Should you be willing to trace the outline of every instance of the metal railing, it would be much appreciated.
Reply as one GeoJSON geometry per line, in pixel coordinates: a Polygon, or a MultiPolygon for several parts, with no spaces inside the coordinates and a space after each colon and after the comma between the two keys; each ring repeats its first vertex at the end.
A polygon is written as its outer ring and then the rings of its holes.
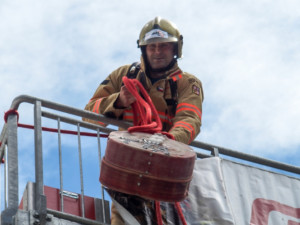
{"type": "MultiPolygon", "coordinates": [[[[63,212],[64,204],[63,197],[60,201],[62,211],[60,212],[48,209],[46,205],[46,198],[44,194],[43,148],[42,141],[42,117],[57,121],[59,161],[60,181],[60,193],[63,193],[64,187],[61,154],[61,123],[71,124],[77,127],[78,147],[80,174],[80,186],[82,199],[85,193],[83,178],[82,160],[81,153],[81,128],[95,131],[98,144],[99,167],[101,162],[101,151],[100,138],[101,134],[108,134],[116,129],[100,126],[82,121],[82,117],[92,120],[124,128],[131,127],[130,123],[105,117],[101,115],[87,111],[41,99],[25,95],[21,95],[14,99],[11,106],[12,110],[18,110],[20,103],[29,103],[34,105],[34,116],[35,174],[34,209],[35,213],[43,223],[47,218],[47,213],[58,217],[77,222],[87,224],[104,224],[107,220],[105,211],[103,211],[103,222],[90,220],[85,218],[84,209],[85,205],[83,200],[81,201],[82,213],[81,217],[68,214],[63,212]],[[45,109],[49,109],[56,112],[42,111],[45,109]]],[[[17,213],[19,205],[19,197],[18,148],[18,115],[13,111],[7,117],[7,122],[4,126],[0,138],[1,145],[0,148],[0,160],[5,159],[4,162],[4,195],[5,207],[1,214],[1,224],[12,224],[13,216],[17,213]]],[[[297,174],[300,174],[300,167],[298,167],[274,161],[205,143],[195,141],[190,144],[195,148],[209,151],[208,154],[201,153],[196,150],[198,158],[203,158],[223,155],[270,167],[297,174]]],[[[105,196],[102,188],[102,209],[105,210],[104,203],[105,196]]]]}
{"type": "MultiPolygon", "coordinates": [[[[11,113],[7,115],[7,123],[5,124],[1,134],[1,145],[0,154],[1,160],[5,158],[4,163],[5,174],[4,185],[4,209],[1,214],[1,224],[12,224],[12,218],[17,213],[20,201],[19,196],[19,190],[18,133],[18,115],[16,111],[21,103],[30,103],[34,105],[34,144],[35,170],[34,207],[35,215],[40,223],[46,221],[47,213],[54,214],[63,218],[68,218],[68,220],[75,221],[87,224],[105,224],[104,222],[108,219],[104,217],[107,213],[103,211],[103,222],[92,221],[85,217],[85,206],[84,199],[85,193],[84,188],[83,177],[81,139],[81,128],[87,128],[97,132],[99,160],[99,167],[101,160],[100,137],[100,133],[110,133],[113,129],[102,127],[82,121],[81,118],[85,117],[126,128],[130,125],[119,121],[112,120],[103,116],[52,102],[24,95],[14,99],[11,106],[11,113]],[[76,125],[77,128],[80,175],[81,217],[76,216],[64,213],[64,198],[60,197],[61,212],[47,209],[46,202],[46,197],[44,194],[44,168],[42,136],[43,127],[42,126],[42,117],[57,120],[58,143],[62,133],[60,127],[61,122],[76,125]],[[42,111],[42,108],[48,108],[63,113],[67,113],[68,117],[62,115],[58,115],[51,112],[42,111]],[[79,119],[71,118],[70,115],[79,116],[79,119]]],[[[59,143],[59,163],[60,185],[60,192],[62,196],[64,189],[63,184],[61,152],[61,143],[59,143]]],[[[104,201],[102,201],[102,209],[105,209],[104,201]]],[[[104,200],[104,192],[102,189],[102,200],[104,200]]]]}

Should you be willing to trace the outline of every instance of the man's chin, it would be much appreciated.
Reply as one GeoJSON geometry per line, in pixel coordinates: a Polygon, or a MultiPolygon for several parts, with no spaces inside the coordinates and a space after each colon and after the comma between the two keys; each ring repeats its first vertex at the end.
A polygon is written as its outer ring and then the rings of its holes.
{"type": "Polygon", "coordinates": [[[158,64],[151,65],[152,69],[159,69],[157,70],[165,68],[167,65],[164,64],[166,63],[156,63],[158,64]]]}
{"type": "Polygon", "coordinates": [[[164,72],[168,69],[165,67],[154,67],[156,68],[150,67],[150,71],[155,73],[159,73],[164,72]]]}
{"type": "Polygon", "coordinates": [[[161,66],[159,67],[150,67],[154,70],[160,70],[166,68],[161,66]]]}
{"type": "Polygon", "coordinates": [[[176,62],[175,58],[173,61],[171,61],[168,65],[166,61],[157,61],[155,62],[156,61],[149,62],[150,70],[153,72],[165,72],[165,71],[170,69],[176,62]]]}

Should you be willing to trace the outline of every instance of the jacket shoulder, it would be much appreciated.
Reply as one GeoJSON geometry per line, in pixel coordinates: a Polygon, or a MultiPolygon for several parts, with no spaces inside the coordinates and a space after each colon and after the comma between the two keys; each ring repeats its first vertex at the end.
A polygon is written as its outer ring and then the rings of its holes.
{"type": "Polygon", "coordinates": [[[123,75],[124,76],[126,76],[131,65],[132,64],[125,64],[127,65],[123,65],[111,72],[108,77],[107,80],[109,80],[113,83],[112,84],[119,86],[122,82],[123,75]]]}
{"type": "Polygon", "coordinates": [[[202,82],[194,75],[186,72],[183,72],[182,75],[182,81],[184,82],[182,82],[185,86],[187,83],[191,84],[196,83],[200,85],[201,86],[202,86],[202,82]]]}
{"type": "Polygon", "coordinates": [[[202,83],[195,75],[189,73],[183,72],[182,75],[182,79],[179,80],[178,84],[178,88],[179,92],[184,92],[188,89],[190,89],[190,93],[193,94],[195,94],[202,98],[202,102],[204,98],[202,83]]]}
{"type": "Polygon", "coordinates": [[[114,70],[111,74],[126,75],[126,74],[128,71],[131,65],[132,64],[125,64],[127,65],[123,65],[114,70]]]}

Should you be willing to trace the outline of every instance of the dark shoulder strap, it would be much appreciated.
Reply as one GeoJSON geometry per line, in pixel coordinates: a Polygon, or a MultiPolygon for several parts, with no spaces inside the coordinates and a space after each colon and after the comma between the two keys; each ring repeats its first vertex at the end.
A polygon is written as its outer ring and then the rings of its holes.
{"type": "Polygon", "coordinates": [[[177,81],[172,80],[174,79],[169,79],[170,86],[172,99],[177,99],[177,81]]]}
{"type": "Polygon", "coordinates": [[[169,105],[173,106],[172,108],[172,112],[175,116],[176,110],[177,104],[178,104],[177,87],[177,79],[175,82],[173,79],[169,79],[170,88],[171,92],[171,99],[166,99],[167,105],[169,105]]]}
{"type": "Polygon", "coordinates": [[[133,62],[131,66],[130,66],[126,76],[131,79],[135,79],[140,69],[140,62],[134,62],[134,64],[133,62]]]}
{"type": "MultiPolygon", "coordinates": [[[[141,68],[140,66],[140,62],[135,62],[130,66],[126,76],[130,79],[136,79],[137,75],[139,72],[141,68]]],[[[139,79],[139,80],[144,87],[146,87],[146,82],[145,73],[143,72],[141,72],[139,79]]]]}

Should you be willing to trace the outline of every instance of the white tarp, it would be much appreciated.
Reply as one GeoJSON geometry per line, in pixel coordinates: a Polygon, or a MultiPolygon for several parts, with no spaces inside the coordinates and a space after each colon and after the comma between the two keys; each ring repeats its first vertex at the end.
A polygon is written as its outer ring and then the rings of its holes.
{"type": "Polygon", "coordinates": [[[283,175],[271,172],[257,168],[214,157],[212,158],[197,160],[195,165],[194,176],[190,186],[189,197],[181,203],[188,224],[210,225],[300,225],[300,180],[283,175]]]}
{"type": "MultiPolygon", "coordinates": [[[[300,225],[300,179],[298,179],[238,163],[216,157],[201,159],[196,161],[188,196],[184,201],[180,203],[185,220],[188,225],[300,225]]],[[[113,199],[116,207],[128,225],[136,224],[141,225],[147,224],[149,225],[156,224],[155,214],[151,205],[148,209],[148,204],[137,204],[138,196],[135,202],[137,205],[126,206],[127,204],[126,196],[122,196],[123,200],[119,203],[113,199]],[[142,222],[138,222],[135,218],[139,218],[142,222]],[[125,201],[125,207],[121,203],[125,201]]],[[[183,224],[178,218],[174,209],[173,203],[165,203],[161,202],[161,210],[163,210],[165,224],[172,225],[183,224]]]]}

